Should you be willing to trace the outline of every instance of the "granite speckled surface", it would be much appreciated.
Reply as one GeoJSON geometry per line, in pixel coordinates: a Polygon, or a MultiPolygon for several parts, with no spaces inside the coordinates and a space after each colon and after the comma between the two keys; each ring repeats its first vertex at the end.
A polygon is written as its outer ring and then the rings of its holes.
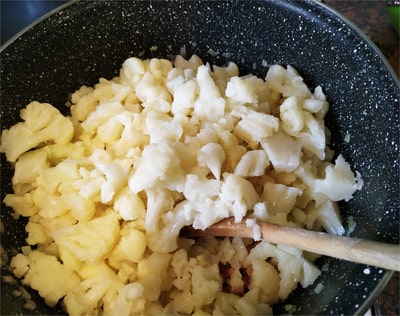
{"type": "MultiPolygon", "coordinates": [[[[329,6],[341,14],[353,23],[367,35],[384,55],[397,75],[398,77],[400,72],[399,49],[399,37],[391,23],[384,6],[384,1],[374,0],[323,0],[322,2],[329,6]]],[[[399,273],[395,272],[393,276],[384,290],[378,298],[371,312],[376,315],[400,315],[400,307],[399,300],[400,294],[399,273]]]]}

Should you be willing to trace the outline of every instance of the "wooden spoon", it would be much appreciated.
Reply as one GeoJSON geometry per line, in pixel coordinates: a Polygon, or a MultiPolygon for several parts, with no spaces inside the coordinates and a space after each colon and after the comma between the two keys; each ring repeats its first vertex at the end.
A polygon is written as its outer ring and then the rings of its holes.
{"type": "MultiPolygon", "coordinates": [[[[260,226],[261,238],[271,243],[282,244],[318,254],[329,256],[353,262],[366,264],[391,270],[400,271],[400,249],[399,245],[383,243],[369,240],[332,235],[325,233],[290,227],[269,223],[262,222],[256,224],[260,226]]],[[[181,230],[181,236],[192,237],[205,237],[209,236],[222,237],[234,237],[253,238],[253,227],[249,226],[243,221],[236,223],[233,218],[227,218],[211,226],[204,230],[197,230],[188,225],[181,230]]]]}

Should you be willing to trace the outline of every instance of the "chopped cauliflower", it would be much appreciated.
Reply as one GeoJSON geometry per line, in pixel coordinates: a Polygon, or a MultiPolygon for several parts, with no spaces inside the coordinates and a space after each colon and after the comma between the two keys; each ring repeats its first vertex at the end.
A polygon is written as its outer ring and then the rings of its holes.
{"type": "Polygon", "coordinates": [[[56,243],[60,248],[64,248],[80,260],[91,264],[95,264],[101,261],[110,253],[111,249],[115,246],[120,235],[120,228],[117,213],[113,212],[109,212],[107,215],[97,218],[95,218],[88,222],[80,222],[75,225],[59,229],[53,232],[52,235],[56,243]]]}
{"type": "Polygon", "coordinates": [[[339,155],[335,161],[335,165],[328,165],[325,170],[325,178],[315,180],[314,187],[315,192],[319,192],[324,194],[333,201],[337,201],[342,200],[348,201],[352,198],[354,193],[358,188],[357,184],[357,180],[349,165],[345,160],[342,155],[339,155]]]}
{"type": "Polygon", "coordinates": [[[44,298],[46,303],[50,306],[55,306],[59,300],[67,294],[75,289],[81,281],[78,275],[58,261],[56,257],[48,255],[38,251],[31,251],[28,255],[18,254],[12,260],[10,264],[11,268],[15,269],[15,275],[19,277],[23,277],[22,283],[38,291],[40,296],[44,298]]]}
{"type": "Polygon", "coordinates": [[[47,103],[41,103],[34,101],[29,104],[25,109],[21,110],[20,116],[25,121],[16,124],[9,129],[3,130],[1,136],[1,146],[0,150],[5,153],[8,161],[15,162],[21,154],[41,144],[52,142],[60,144],[66,144],[72,139],[74,132],[73,124],[68,118],[63,116],[56,108],[47,103]]]}
{"type": "Polygon", "coordinates": [[[294,248],[262,240],[259,223],[263,221],[342,235],[344,231],[337,201],[350,199],[363,183],[359,173],[354,174],[341,154],[332,164],[333,153],[327,146],[327,131],[323,121],[329,105],[320,85],[311,91],[293,66],[270,66],[264,80],[251,74],[242,76],[237,65],[231,61],[225,66],[207,65],[195,54],[189,60],[177,55],[175,60],[128,58],[123,63],[118,76],[110,80],[103,78],[93,87],[83,86],[70,95],[70,116],[64,116],[53,105],[33,101],[19,113],[23,121],[1,132],[1,150],[16,169],[11,180],[13,191],[5,195],[4,204],[13,209],[13,218],[26,217],[26,245],[11,259],[10,270],[22,283],[37,291],[50,307],[59,303],[71,315],[272,315],[272,305],[286,299],[297,286],[307,287],[313,284],[322,272],[314,263],[315,257],[294,248]],[[253,239],[212,237],[193,239],[180,236],[181,229],[187,225],[204,230],[228,216],[246,223],[253,231],[253,239]]]}

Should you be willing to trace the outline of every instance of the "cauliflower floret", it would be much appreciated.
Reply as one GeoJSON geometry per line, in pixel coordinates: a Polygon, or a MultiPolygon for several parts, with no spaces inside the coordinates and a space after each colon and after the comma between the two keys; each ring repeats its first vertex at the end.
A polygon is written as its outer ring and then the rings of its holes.
{"type": "Polygon", "coordinates": [[[224,181],[222,185],[220,197],[221,201],[229,211],[231,215],[235,216],[235,222],[239,221],[246,215],[247,211],[253,209],[254,206],[260,199],[252,184],[247,180],[239,176],[234,174],[230,174],[226,173],[224,176],[224,181]]]}
{"type": "Polygon", "coordinates": [[[172,97],[168,91],[165,85],[165,78],[161,83],[159,78],[155,78],[153,74],[146,72],[140,80],[135,86],[135,92],[137,96],[142,103],[143,107],[149,110],[155,110],[167,113],[171,110],[172,97]]]}
{"type": "Polygon", "coordinates": [[[120,235],[120,228],[117,213],[111,211],[106,215],[101,217],[95,218],[88,222],[82,222],[75,225],[63,228],[52,232],[51,235],[56,243],[60,248],[64,248],[72,254],[78,259],[93,265],[105,258],[117,242],[120,235]]]}
{"type": "Polygon", "coordinates": [[[280,109],[280,118],[282,122],[282,126],[285,131],[290,135],[294,136],[301,132],[305,124],[305,119],[303,115],[304,111],[303,111],[300,103],[300,99],[294,96],[290,96],[281,104],[280,109]]]}
{"type": "Polygon", "coordinates": [[[97,266],[87,266],[86,268],[82,268],[80,272],[84,280],[73,287],[67,294],[64,299],[64,305],[69,315],[95,315],[99,313],[99,303],[102,299],[107,304],[124,285],[118,277],[106,264],[103,263],[97,266]]]}
{"type": "Polygon", "coordinates": [[[147,200],[147,205],[145,223],[145,227],[147,232],[156,232],[158,227],[158,222],[163,214],[172,209],[174,205],[174,200],[170,191],[166,189],[151,188],[146,190],[147,200]]]}
{"type": "Polygon", "coordinates": [[[328,200],[316,207],[318,220],[321,222],[322,226],[329,234],[338,235],[344,235],[345,230],[342,224],[342,220],[340,216],[338,205],[331,201],[332,200],[328,200]]]}
{"type": "Polygon", "coordinates": [[[267,73],[266,80],[273,90],[274,91],[281,93],[283,97],[297,96],[306,97],[312,96],[310,91],[303,81],[303,79],[293,67],[289,65],[285,68],[280,65],[273,65],[267,73]]]}
{"type": "Polygon", "coordinates": [[[198,117],[200,121],[217,122],[219,118],[223,117],[225,113],[225,99],[221,96],[220,92],[213,79],[207,66],[201,65],[197,70],[197,80],[199,87],[199,97],[196,101],[194,105],[194,114],[198,117]]]}
{"type": "Polygon", "coordinates": [[[261,146],[266,152],[275,170],[279,172],[283,171],[286,172],[290,172],[294,170],[299,166],[301,157],[301,150],[302,146],[300,142],[293,140],[289,135],[282,133],[277,133],[273,135],[268,137],[267,137],[261,141],[261,146]]]}
{"type": "Polygon", "coordinates": [[[11,194],[7,194],[3,200],[4,204],[10,207],[15,211],[18,216],[21,215],[26,217],[36,215],[39,211],[39,209],[35,204],[33,200],[32,195],[31,193],[26,193],[22,195],[11,194]]]}
{"type": "Polygon", "coordinates": [[[353,173],[349,164],[345,160],[342,155],[339,155],[335,161],[335,165],[329,164],[325,169],[325,178],[315,180],[314,187],[314,191],[325,194],[327,197],[333,201],[338,201],[343,200],[348,201],[352,198],[354,193],[359,187],[357,184],[357,179],[353,173]]]}
{"type": "Polygon", "coordinates": [[[279,285],[280,279],[278,271],[269,263],[267,261],[257,258],[255,258],[252,262],[251,268],[252,272],[250,280],[249,289],[257,288],[257,287],[261,289],[260,298],[263,303],[272,304],[277,303],[279,300],[278,291],[279,293],[279,285]]]}
{"type": "Polygon", "coordinates": [[[189,115],[193,111],[196,99],[199,93],[199,87],[196,80],[191,80],[184,82],[177,87],[176,87],[173,93],[173,100],[171,108],[172,113],[175,115],[179,113],[186,115],[189,115]]]}
{"type": "Polygon", "coordinates": [[[114,248],[108,258],[108,260],[112,266],[117,267],[120,262],[126,260],[130,262],[139,262],[143,258],[144,252],[146,248],[146,241],[145,234],[141,231],[132,227],[131,225],[125,225],[121,230],[121,238],[118,244],[114,248]]]}
{"type": "Polygon", "coordinates": [[[129,180],[129,187],[133,192],[137,193],[152,187],[157,188],[168,188],[169,190],[181,192],[183,191],[186,176],[181,166],[174,147],[172,143],[165,141],[154,144],[150,144],[145,147],[133,173],[129,180]]]}
{"type": "Polygon", "coordinates": [[[42,170],[41,175],[37,179],[38,186],[44,189],[49,193],[63,193],[66,191],[71,192],[73,185],[73,183],[81,177],[79,173],[78,164],[76,161],[66,160],[61,162],[55,166],[42,170]]]}
{"type": "Polygon", "coordinates": [[[234,173],[241,176],[246,177],[255,176],[259,176],[263,175],[266,169],[270,164],[270,162],[266,153],[264,150],[251,150],[244,154],[239,162],[236,166],[234,173]]]}
{"type": "Polygon", "coordinates": [[[200,148],[197,155],[197,160],[200,164],[208,167],[216,179],[219,180],[220,178],[222,165],[225,159],[225,153],[221,145],[216,143],[208,143],[200,148]]]}
{"type": "Polygon", "coordinates": [[[47,159],[49,157],[44,149],[40,149],[35,150],[24,153],[20,156],[15,164],[15,168],[14,173],[12,180],[13,190],[15,194],[21,195],[37,187],[37,183],[36,178],[41,174],[43,169],[47,169],[50,165],[47,159]]]}
{"type": "Polygon", "coordinates": [[[145,288],[140,282],[136,281],[137,282],[127,284],[122,287],[115,295],[104,304],[103,311],[102,315],[107,316],[112,316],[116,315],[123,316],[127,316],[139,314],[142,314],[146,304],[146,299],[144,296],[145,288]]]}
{"type": "Polygon", "coordinates": [[[177,55],[174,61],[174,65],[176,68],[191,69],[195,71],[202,65],[203,65],[203,62],[199,56],[195,55],[193,55],[187,60],[182,56],[181,55],[177,55]]]}
{"type": "Polygon", "coordinates": [[[0,151],[5,153],[8,161],[15,162],[21,154],[43,143],[52,142],[62,144],[68,143],[72,138],[74,134],[74,128],[72,122],[69,118],[65,117],[54,107],[47,103],[41,103],[34,101],[29,104],[25,109],[21,110],[21,117],[24,121],[14,125],[9,129],[3,130],[1,136],[1,146],[0,151]]]}
{"type": "Polygon", "coordinates": [[[234,113],[242,119],[238,122],[233,131],[234,135],[246,142],[250,148],[255,149],[263,138],[273,135],[278,130],[279,126],[279,119],[272,115],[259,112],[249,109],[244,110],[244,112],[242,107],[240,111],[234,113]]]}
{"type": "Polygon", "coordinates": [[[110,202],[113,198],[116,192],[122,188],[126,184],[127,180],[127,171],[121,169],[119,165],[115,163],[96,163],[96,168],[106,177],[106,181],[102,183],[101,188],[101,202],[104,203],[110,202]]]}
{"type": "Polygon", "coordinates": [[[120,82],[123,84],[127,84],[133,87],[135,86],[137,82],[141,79],[146,72],[146,62],[140,59],[141,58],[132,57],[127,59],[123,62],[122,67],[120,71],[120,82]]]}
{"type": "Polygon", "coordinates": [[[253,85],[251,85],[251,82],[245,78],[241,78],[236,76],[235,77],[231,77],[227,84],[226,90],[225,92],[226,96],[231,100],[231,104],[235,104],[240,105],[247,103],[257,103],[258,97],[253,85]]]}
{"type": "Polygon", "coordinates": [[[27,285],[38,291],[40,296],[44,298],[47,305],[51,306],[55,306],[58,301],[68,293],[77,287],[81,280],[77,274],[58,261],[56,257],[48,255],[38,251],[32,251],[27,255],[19,254],[12,259],[10,265],[17,277],[24,277],[21,284],[27,285]]]}
{"type": "Polygon", "coordinates": [[[85,121],[81,123],[82,128],[87,132],[92,134],[96,133],[98,128],[109,120],[113,117],[123,112],[125,109],[121,103],[117,101],[107,101],[101,104],[96,107],[95,111],[91,112],[90,113],[85,121]]]}
{"type": "Polygon", "coordinates": [[[128,187],[124,187],[116,196],[114,200],[114,210],[118,212],[121,218],[126,221],[138,219],[143,219],[146,217],[145,213],[146,209],[143,201],[139,195],[130,191],[128,187]]]}
{"type": "Polygon", "coordinates": [[[304,148],[310,151],[322,160],[325,158],[325,151],[326,139],[323,121],[315,118],[312,114],[302,109],[302,98],[291,96],[284,101],[280,107],[280,117],[282,121],[282,126],[286,133],[294,137],[298,138],[304,148]]]}
{"type": "Polygon", "coordinates": [[[185,200],[185,201],[178,203],[175,207],[164,214],[159,214],[160,218],[156,229],[151,231],[152,232],[147,232],[147,244],[150,249],[154,252],[158,252],[165,253],[175,251],[178,245],[177,241],[180,231],[184,226],[190,225],[193,221],[194,217],[193,206],[190,201],[185,200]]]}
{"type": "Polygon", "coordinates": [[[221,182],[218,180],[203,178],[199,179],[197,175],[192,174],[188,174],[186,177],[185,187],[183,193],[186,199],[190,201],[203,201],[208,198],[214,198],[219,195],[221,186],[221,182]]]}
{"type": "Polygon", "coordinates": [[[246,147],[238,144],[238,140],[231,132],[227,131],[223,131],[220,135],[221,143],[225,153],[226,158],[225,159],[225,172],[234,172],[237,165],[241,158],[247,151],[246,147]]]}
{"type": "Polygon", "coordinates": [[[233,77],[238,77],[239,75],[239,69],[237,65],[233,62],[227,62],[229,63],[225,66],[220,66],[214,65],[212,66],[213,72],[213,78],[221,93],[225,92],[226,90],[228,81],[233,77]]]}
{"type": "Polygon", "coordinates": [[[303,191],[295,187],[290,187],[282,184],[278,184],[267,182],[264,185],[262,196],[267,206],[268,213],[273,214],[281,213],[288,214],[292,209],[296,203],[296,200],[298,196],[302,195],[303,191]]]}
{"type": "Polygon", "coordinates": [[[150,137],[150,143],[157,143],[163,140],[169,140],[173,142],[177,142],[181,137],[183,133],[183,129],[179,121],[173,118],[167,114],[162,112],[156,111],[150,111],[146,113],[146,129],[145,134],[148,134],[150,137]]]}
{"type": "Polygon", "coordinates": [[[171,268],[170,264],[172,257],[172,253],[162,253],[154,252],[149,256],[145,258],[138,263],[138,277],[139,281],[143,280],[149,275],[155,275],[161,278],[160,291],[168,291],[172,287],[172,283],[173,275],[170,273],[172,268],[171,268]]]}
{"type": "Polygon", "coordinates": [[[197,265],[193,267],[192,272],[192,290],[194,299],[194,307],[200,308],[213,302],[218,294],[221,290],[221,278],[217,264],[211,264],[210,266],[204,267],[197,265]]]}

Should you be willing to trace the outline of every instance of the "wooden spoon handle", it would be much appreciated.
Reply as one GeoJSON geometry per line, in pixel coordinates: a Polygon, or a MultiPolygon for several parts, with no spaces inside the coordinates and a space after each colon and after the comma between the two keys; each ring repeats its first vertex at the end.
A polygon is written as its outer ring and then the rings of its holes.
{"type": "MultiPolygon", "coordinates": [[[[360,263],[392,270],[400,271],[400,250],[399,245],[390,244],[361,239],[334,235],[297,228],[284,226],[270,223],[256,223],[260,226],[261,238],[272,243],[283,244],[303,250],[319,254],[337,258],[353,262],[360,263]]],[[[205,230],[195,230],[189,227],[184,228],[181,235],[194,237],[219,236],[253,238],[253,227],[246,225],[244,221],[236,223],[233,218],[227,218],[211,226],[205,230]]]]}

